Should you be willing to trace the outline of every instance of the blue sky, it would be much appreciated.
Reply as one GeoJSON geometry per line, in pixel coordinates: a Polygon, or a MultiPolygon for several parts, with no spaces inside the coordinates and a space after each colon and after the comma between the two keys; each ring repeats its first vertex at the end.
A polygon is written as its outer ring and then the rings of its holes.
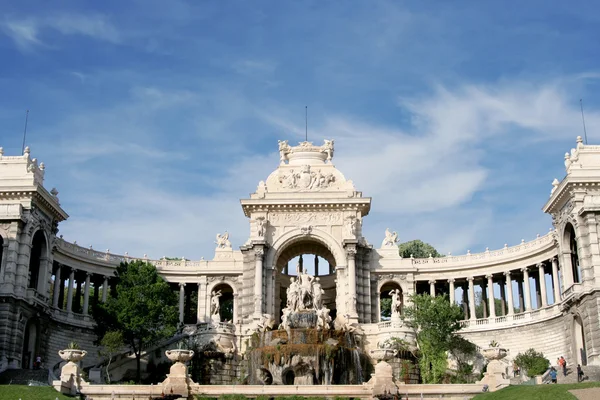
{"type": "Polygon", "coordinates": [[[20,153],[25,109],[30,109],[28,140],[33,156],[46,163],[46,187],[58,187],[61,203],[71,217],[59,227],[66,239],[102,250],[137,255],[212,258],[215,233],[229,230],[234,247],[243,244],[250,230],[239,204],[278,165],[277,139],[303,140],[305,104],[309,109],[309,140],[336,139],[335,165],[367,196],[373,196],[372,212],[364,221],[364,234],[371,243],[380,244],[386,226],[398,231],[401,241],[421,238],[445,253],[476,252],[516,244],[548,231],[552,219],[540,211],[549,194],[552,179],[564,177],[563,156],[582,132],[579,99],[584,98],[589,142],[600,143],[599,57],[600,6],[591,1],[579,1],[576,7],[561,1],[496,2],[304,1],[257,1],[199,2],[139,0],[90,2],[4,1],[0,8],[0,143],[7,155],[20,153]]]}

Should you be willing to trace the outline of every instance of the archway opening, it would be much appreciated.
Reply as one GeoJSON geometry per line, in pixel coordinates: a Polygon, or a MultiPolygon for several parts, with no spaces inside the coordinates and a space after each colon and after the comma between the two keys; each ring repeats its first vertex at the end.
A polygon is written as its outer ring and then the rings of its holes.
{"type": "Polygon", "coordinates": [[[28,288],[32,288],[38,290],[38,292],[42,292],[41,287],[45,278],[45,272],[43,268],[43,262],[46,257],[46,240],[44,234],[41,230],[38,230],[33,237],[29,263],[29,279],[28,288]]]}
{"type": "Polygon", "coordinates": [[[29,319],[26,325],[25,329],[25,333],[23,341],[23,348],[21,364],[23,369],[33,369],[35,360],[39,356],[38,352],[39,350],[38,341],[38,322],[34,319],[29,319]]]}
{"type": "Polygon", "coordinates": [[[574,354],[577,360],[577,363],[581,365],[587,365],[587,358],[585,342],[585,337],[582,320],[579,316],[576,316],[573,321],[573,334],[574,354]]]}
{"type": "Polygon", "coordinates": [[[232,323],[234,320],[234,292],[232,287],[225,283],[217,284],[212,290],[211,297],[211,315],[219,314],[220,320],[222,322],[232,323]]]}
{"type": "Polygon", "coordinates": [[[329,314],[333,321],[337,313],[336,297],[337,293],[336,288],[335,259],[331,251],[322,243],[313,239],[307,239],[289,244],[279,253],[274,261],[274,265],[277,272],[275,280],[274,303],[275,313],[281,322],[282,311],[288,304],[287,292],[292,279],[296,279],[300,272],[306,271],[311,278],[312,289],[320,285],[322,291],[319,303],[330,310],[329,314]]]}
{"type": "Polygon", "coordinates": [[[573,226],[569,223],[565,228],[565,234],[570,253],[570,259],[571,263],[570,268],[572,269],[573,281],[575,283],[581,283],[581,276],[580,263],[578,253],[578,244],[573,226]]]}
{"type": "Polygon", "coordinates": [[[381,286],[379,293],[379,309],[380,321],[388,321],[392,319],[392,315],[398,316],[402,315],[403,309],[403,293],[399,284],[395,282],[387,282],[381,286]]]}

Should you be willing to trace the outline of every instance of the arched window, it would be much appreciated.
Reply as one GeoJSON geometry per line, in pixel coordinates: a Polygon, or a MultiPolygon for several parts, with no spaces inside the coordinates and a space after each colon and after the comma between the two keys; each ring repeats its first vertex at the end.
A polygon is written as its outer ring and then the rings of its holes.
{"type": "Polygon", "coordinates": [[[37,231],[33,237],[29,263],[29,279],[28,288],[32,288],[38,290],[38,285],[40,281],[40,274],[42,279],[45,279],[44,272],[42,268],[42,259],[45,259],[46,243],[44,233],[41,231],[37,231]]]}
{"type": "Polygon", "coordinates": [[[402,314],[403,300],[403,295],[402,290],[399,284],[395,282],[387,282],[381,286],[379,298],[380,312],[380,321],[390,321],[394,315],[398,317],[402,314]]]}
{"type": "Polygon", "coordinates": [[[565,235],[567,235],[568,239],[569,250],[571,255],[570,257],[573,279],[573,283],[580,283],[581,281],[580,264],[578,254],[578,245],[575,232],[573,226],[569,223],[565,229],[565,235]]]}

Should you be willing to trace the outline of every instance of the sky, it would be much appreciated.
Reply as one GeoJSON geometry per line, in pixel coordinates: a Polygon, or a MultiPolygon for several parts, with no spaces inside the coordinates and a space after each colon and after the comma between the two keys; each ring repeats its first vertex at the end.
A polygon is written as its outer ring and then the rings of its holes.
{"type": "Polygon", "coordinates": [[[600,6],[597,2],[527,1],[486,2],[376,1],[235,1],[219,2],[142,0],[89,2],[68,0],[56,2],[22,0],[0,2],[0,143],[6,155],[21,154],[25,110],[30,109],[26,143],[34,157],[46,164],[46,188],[57,187],[62,206],[71,217],[58,227],[65,239],[103,251],[153,257],[213,258],[215,234],[228,231],[234,247],[242,246],[249,234],[249,222],[239,205],[278,164],[277,140],[303,141],[307,105],[309,141],[335,140],[335,166],[373,202],[370,214],[363,221],[363,235],[378,248],[387,227],[398,232],[401,242],[420,238],[444,253],[460,254],[514,245],[549,231],[552,219],[540,210],[549,197],[552,179],[565,177],[563,158],[583,132],[580,105],[583,98],[588,141],[600,143],[600,6]]]}

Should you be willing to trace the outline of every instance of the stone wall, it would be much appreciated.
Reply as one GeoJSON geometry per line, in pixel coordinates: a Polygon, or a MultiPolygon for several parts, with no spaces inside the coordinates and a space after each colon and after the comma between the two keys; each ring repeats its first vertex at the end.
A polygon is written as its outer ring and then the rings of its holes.
{"type": "Polygon", "coordinates": [[[490,342],[494,340],[498,342],[500,346],[509,350],[507,360],[511,361],[516,357],[519,352],[523,352],[530,348],[543,353],[545,357],[549,359],[552,365],[556,364],[557,357],[564,356],[567,358],[569,354],[568,350],[567,335],[564,315],[559,315],[551,319],[531,324],[505,328],[496,328],[488,330],[476,332],[463,332],[462,336],[483,348],[488,347],[490,342]]]}
{"type": "Polygon", "coordinates": [[[67,348],[70,342],[74,341],[78,344],[80,348],[86,350],[87,354],[82,361],[83,368],[90,366],[95,365],[102,360],[98,354],[99,347],[92,343],[96,340],[96,336],[92,330],[68,325],[61,323],[51,321],[49,325],[49,333],[47,337],[42,337],[42,342],[46,342],[46,358],[45,363],[47,367],[51,369],[57,363],[62,361],[57,352],[67,348]]]}

